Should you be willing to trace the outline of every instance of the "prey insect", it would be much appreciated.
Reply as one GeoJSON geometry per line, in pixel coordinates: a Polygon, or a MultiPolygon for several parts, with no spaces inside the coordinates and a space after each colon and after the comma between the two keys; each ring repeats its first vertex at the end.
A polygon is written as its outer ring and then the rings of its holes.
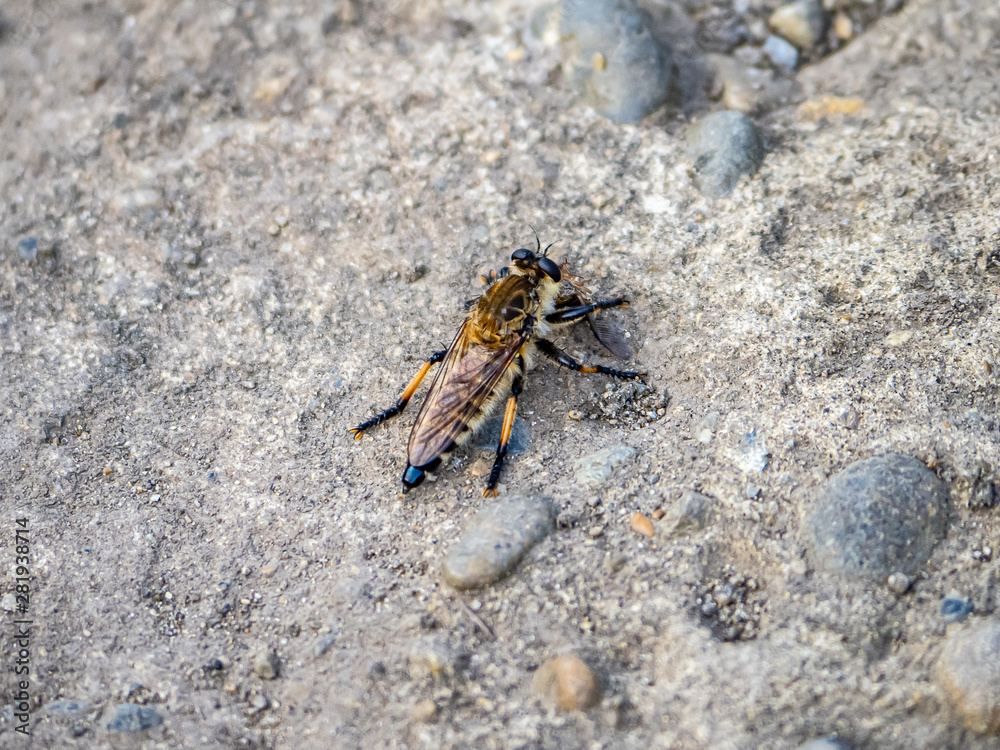
{"type": "Polygon", "coordinates": [[[553,329],[587,319],[596,337],[612,354],[625,359],[632,353],[618,330],[598,316],[601,310],[629,305],[624,297],[593,302],[583,280],[570,274],[565,264],[561,267],[546,255],[551,245],[542,250],[536,236],[537,252],[520,248],[512,253],[510,265],[486,279],[489,286],[483,295],[467,303],[467,317],[448,349],[432,353],[392,406],[350,430],[358,440],[363,432],[402,412],[433,365],[441,363],[419,411],[409,438],[407,464],[401,480],[403,494],[421,484],[427,473],[436,470],[444,457],[469,437],[502,404],[506,404],[500,438],[484,495],[494,496],[507,451],[523,381],[536,353],[579,373],[602,373],[625,381],[642,377],[642,373],[580,363],[544,337],[553,329]]]}

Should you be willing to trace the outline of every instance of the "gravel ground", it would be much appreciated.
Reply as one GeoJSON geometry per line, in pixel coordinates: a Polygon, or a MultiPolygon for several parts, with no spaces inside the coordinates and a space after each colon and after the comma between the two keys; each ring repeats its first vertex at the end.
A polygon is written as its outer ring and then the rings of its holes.
{"type": "MultiPolygon", "coordinates": [[[[0,747],[792,748],[830,736],[847,748],[996,748],[1000,729],[1000,637],[997,626],[1000,330],[1000,12],[994,0],[828,3],[829,16],[853,21],[849,39],[830,31],[801,55],[799,72],[776,69],[762,53],[773,3],[650,2],[651,22],[673,46],[680,96],[636,124],[613,123],[578,97],[562,67],[564,48],[544,30],[549,6],[508,2],[49,2],[4,7],[0,52],[0,583],[6,636],[16,627],[17,518],[30,528],[30,736],[19,734],[18,644],[5,637],[0,654],[0,747]],[[534,241],[533,228],[600,297],[628,296],[632,306],[611,316],[629,336],[645,386],[538,365],[526,380],[521,406],[523,450],[507,462],[497,508],[481,495],[492,457],[474,446],[404,499],[397,496],[414,408],[355,442],[346,430],[392,402],[427,354],[449,343],[483,274],[534,241]],[[718,200],[703,194],[685,136],[708,113],[744,101],[768,149],[760,170],[718,200]],[[857,577],[817,560],[815,526],[844,502],[872,534],[827,532],[822,542],[866,573],[857,577]],[[494,528],[514,547],[472,591],[451,584],[494,528]],[[913,548],[897,535],[872,558],[886,498],[898,498],[913,548]],[[725,64],[760,83],[746,101],[702,75],[725,64]],[[504,506],[531,515],[531,533],[503,529],[504,506]],[[887,463],[906,470],[857,480],[887,463]]],[[[612,365],[585,327],[559,339],[571,354],[612,365]]]]}

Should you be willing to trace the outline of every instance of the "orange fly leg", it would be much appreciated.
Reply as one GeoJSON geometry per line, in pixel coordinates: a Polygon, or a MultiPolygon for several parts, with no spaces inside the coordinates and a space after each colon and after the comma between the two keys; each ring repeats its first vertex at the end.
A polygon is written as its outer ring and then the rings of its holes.
{"type": "MultiPolygon", "coordinates": [[[[514,379],[511,386],[511,394],[508,398],[499,442],[493,467],[490,474],[486,489],[483,494],[487,497],[496,497],[498,493],[496,487],[508,448],[516,413],[518,398],[522,390],[522,375],[517,375],[514,379]]],[[[523,372],[523,360],[519,355],[517,362],[523,372]]]]}

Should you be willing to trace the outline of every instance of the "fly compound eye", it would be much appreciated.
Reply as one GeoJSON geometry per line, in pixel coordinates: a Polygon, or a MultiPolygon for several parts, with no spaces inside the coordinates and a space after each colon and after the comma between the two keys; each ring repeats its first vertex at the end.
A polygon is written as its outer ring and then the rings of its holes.
{"type": "Polygon", "coordinates": [[[529,250],[525,249],[519,249],[515,250],[511,257],[511,261],[524,261],[529,259],[533,257],[534,253],[529,250]]]}
{"type": "Polygon", "coordinates": [[[561,272],[559,266],[551,259],[547,257],[544,257],[539,260],[538,267],[554,282],[561,282],[561,272]]]}

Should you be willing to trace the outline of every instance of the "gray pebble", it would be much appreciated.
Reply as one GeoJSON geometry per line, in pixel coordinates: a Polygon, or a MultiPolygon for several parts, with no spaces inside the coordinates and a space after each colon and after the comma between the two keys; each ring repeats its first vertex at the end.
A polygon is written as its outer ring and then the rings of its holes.
{"type": "Polygon", "coordinates": [[[938,664],[937,677],[947,696],[954,712],[968,728],[980,733],[1000,734],[1000,623],[988,621],[976,627],[960,626],[949,630],[948,636],[938,664]]]}
{"type": "Polygon", "coordinates": [[[72,717],[85,712],[89,709],[89,705],[85,702],[81,702],[69,700],[57,700],[47,705],[46,710],[49,714],[67,717],[72,717]]]}
{"type": "Polygon", "coordinates": [[[794,70],[798,62],[798,52],[794,46],[780,37],[772,35],[765,41],[763,49],[774,65],[790,70],[794,70]]]}
{"type": "Polygon", "coordinates": [[[682,498],[675,515],[673,516],[669,534],[674,535],[680,535],[704,529],[707,524],[715,502],[713,498],[694,491],[688,491],[682,498]]]}
{"type": "Polygon", "coordinates": [[[336,640],[334,634],[328,634],[321,637],[315,644],[313,651],[315,657],[321,657],[327,653],[332,647],[336,640]]]}
{"type": "Polygon", "coordinates": [[[120,215],[127,216],[136,214],[145,209],[157,207],[162,202],[162,197],[159,191],[151,189],[138,189],[114,196],[111,201],[111,207],[120,215]]]}
{"type": "Polygon", "coordinates": [[[577,481],[585,486],[593,488],[603,483],[611,474],[615,467],[631,458],[635,453],[635,449],[625,445],[618,445],[602,449],[596,452],[580,458],[575,463],[575,477],[577,481]]]}
{"type": "Polygon", "coordinates": [[[909,456],[889,454],[883,456],[857,461],[829,479],[824,491],[813,505],[805,526],[806,543],[811,547],[818,567],[850,579],[869,581],[885,580],[890,573],[899,572],[913,576],[927,560],[936,544],[946,535],[949,507],[948,488],[921,462],[909,456]]]}
{"type": "Polygon", "coordinates": [[[811,740],[801,745],[797,750],[851,750],[848,746],[832,738],[821,738],[811,740]]]}
{"type": "Polygon", "coordinates": [[[740,454],[738,458],[738,464],[743,471],[749,473],[760,473],[767,467],[769,452],[765,439],[757,435],[755,428],[742,436],[740,443],[740,454]]]}
{"type": "Polygon", "coordinates": [[[20,239],[17,244],[18,253],[21,259],[27,261],[33,261],[37,258],[38,244],[37,239],[31,235],[20,239]]]}
{"type": "Polygon", "coordinates": [[[888,577],[887,584],[890,590],[901,596],[907,592],[911,584],[911,579],[904,574],[896,572],[892,574],[888,577]]]}
{"type": "Polygon", "coordinates": [[[761,166],[766,152],[761,134],[752,120],[740,112],[722,111],[709,115],[691,129],[687,137],[689,152],[694,162],[699,187],[705,194],[715,198],[724,197],[731,192],[743,174],[753,175],[761,166]]]}
{"type": "Polygon", "coordinates": [[[154,708],[133,704],[121,704],[115,707],[113,715],[107,725],[107,730],[125,733],[137,733],[161,725],[164,719],[154,708]]]}
{"type": "Polygon", "coordinates": [[[769,20],[770,26],[785,39],[803,49],[810,49],[821,40],[826,29],[826,16],[823,9],[821,0],[796,0],[796,1],[778,8],[771,16],[769,20]]]}
{"type": "Polygon", "coordinates": [[[273,651],[267,651],[266,653],[260,654],[254,662],[253,667],[253,674],[261,679],[272,680],[276,678],[280,671],[280,661],[278,655],[273,651]]]}
{"type": "Polygon", "coordinates": [[[560,34],[567,40],[568,59],[565,66],[568,81],[603,115],[617,122],[630,123],[639,121],[666,102],[676,71],[669,48],[651,34],[649,16],[630,0],[564,0],[560,34]]]}
{"type": "Polygon", "coordinates": [[[497,499],[479,511],[463,534],[452,546],[444,562],[443,571],[446,582],[460,590],[480,588],[500,580],[513,571],[528,551],[552,531],[557,510],[549,498],[513,496],[497,499]]]}
{"type": "Polygon", "coordinates": [[[973,612],[974,607],[971,601],[952,597],[948,597],[942,600],[940,607],[940,613],[942,618],[947,622],[960,622],[966,619],[973,612]]]}
{"type": "MultiPolygon", "coordinates": [[[[471,442],[471,447],[477,450],[496,451],[498,445],[504,417],[503,413],[492,416],[484,422],[471,442]]],[[[515,417],[507,452],[509,456],[524,452],[530,444],[531,434],[531,429],[529,424],[519,416],[515,417]]]]}
{"type": "Polygon", "coordinates": [[[12,593],[7,593],[0,601],[0,608],[7,612],[12,612],[16,609],[17,603],[16,596],[12,593]]]}

